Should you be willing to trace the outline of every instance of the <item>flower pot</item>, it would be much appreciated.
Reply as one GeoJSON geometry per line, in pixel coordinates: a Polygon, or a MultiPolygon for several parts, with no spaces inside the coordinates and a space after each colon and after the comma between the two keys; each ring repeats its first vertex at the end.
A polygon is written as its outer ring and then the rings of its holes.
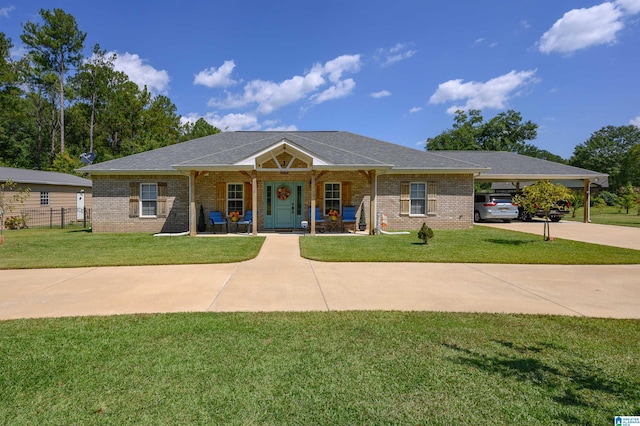
{"type": "Polygon", "coordinates": [[[330,216],[330,220],[333,221],[337,221],[337,217],[335,216],[330,216]]]}
{"type": "Polygon", "coordinates": [[[232,217],[231,220],[232,222],[236,222],[240,219],[237,217],[232,217]]]}

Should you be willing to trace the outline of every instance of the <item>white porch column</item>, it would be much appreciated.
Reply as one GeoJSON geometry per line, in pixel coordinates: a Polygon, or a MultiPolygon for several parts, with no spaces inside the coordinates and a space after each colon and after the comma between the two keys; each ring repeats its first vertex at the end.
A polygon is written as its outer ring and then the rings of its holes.
{"type": "Polygon", "coordinates": [[[189,230],[190,236],[197,236],[197,226],[195,200],[195,174],[196,172],[192,170],[189,176],[189,230]]]}
{"type": "Polygon", "coordinates": [[[257,226],[259,214],[257,207],[257,177],[255,171],[252,178],[252,205],[253,209],[252,232],[252,236],[257,236],[257,226]]]}
{"type": "Polygon", "coordinates": [[[370,178],[370,211],[369,215],[370,219],[369,234],[374,236],[376,231],[375,229],[377,221],[376,212],[376,203],[377,181],[376,170],[372,170],[369,172],[370,178]]]}
{"type": "Polygon", "coordinates": [[[587,179],[584,179],[584,188],[583,190],[584,194],[584,208],[583,223],[588,223],[590,220],[590,181],[587,177],[587,179]]]}
{"type": "Polygon", "coordinates": [[[316,234],[316,220],[315,216],[316,202],[316,180],[315,175],[316,174],[312,173],[311,178],[311,185],[310,198],[311,196],[310,205],[310,214],[309,221],[310,231],[310,235],[315,236],[316,234]]]}

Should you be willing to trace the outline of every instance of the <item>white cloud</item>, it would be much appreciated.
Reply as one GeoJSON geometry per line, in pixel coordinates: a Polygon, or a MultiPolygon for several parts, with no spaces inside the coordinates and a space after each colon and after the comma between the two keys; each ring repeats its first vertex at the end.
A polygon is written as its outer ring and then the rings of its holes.
{"type": "Polygon", "coordinates": [[[222,116],[216,113],[208,113],[204,116],[195,113],[191,113],[186,116],[181,116],[181,124],[190,123],[194,123],[202,117],[205,121],[223,131],[255,130],[274,131],[293,131],[297,130],[296,125],[283,125],[275,120],[267,120],[260,124],[255,114],[229,114],[222,116]]]}
{"type": "Polygon", "coordinates": [[[617,41],[617,33],[624,28],[623,17],[627,14],[635,14],[640,12],[640,0],[619,0],[614,3],[607,2],[588,8],[574,9],[567,12],[542,36],[538,43],[539,50],[544,53],[558,52],[567,53],[597,45],[612,44],[617,41]]]}
{"type": "Polygon", "coordinates": [[[315,104],[319,104],[326,101],[330,100],[337,99],[347,96],[352,92],[356,82],[352,79],[347,79],[345,80],[339,81],[334,85],[330,87],[322,92],[314,95],[310,98],[315,104]]]}
{"type": "Polygon", "coordinates": [[[374,98],[381,98],[391,96],[391,92],[390,92],[386,90],[382,90],[382,91],[371,93],[370,96],[374,98]]]}
{"type": "Polygon", "coordinates": [[[483,38],[479,38],[477,39],[473,42],[471,46],[472,48],[481,43],[486,39],[483,38]]]}
{"type": "Polygon", "coordinates": [[[390,48],[382,48],[378,49],[377,54],[377,58],[381,63],[382,67],[389,66],[403,60],[410,58],[415,55],[416,51],[411,49],[405,44],[401,43],[397,43],[396,45],[390,48]]]}
{"type": "Polygon", "coordinates": [[[640,128],[640,116],[637,116],[637,117],[631,120],[630,120],[629,124],[632,125],[634,125],[640,128]]]}
{"type": "Polygon", "coordinates": [[[194,81],[194,85],[203,85],[210,88],[219,87],[227,87],[236,84],[235,80],[231,79],[231,74],[236,65],[233,60],[227,60],[218,69],[211,67],[199,72],[195,77],[194,81]]]}
{"type": "Polygon", "coordinates": [[[420,107],[412,107],[409,111],[409,113],[414,114],[412,113],[416,113],[422,110],[424,108],[420,107]]]}
{"type": "Polygon", "coordinates": [[[536,70],[529,70],[519,72],[513,71],[501,76],[491,79],[486,82],[465,82],[461,79],[451,80],[440,84],[435,92],[430,98],[429,103],[434,104],[438,104],[453,101],[466,100],[465,105],[454,105],[447,109],[448,114],[453,114],[457,110],[481,109],[486,108],[503,109],[509,99],[519,94],[519,89],[524,88],[527,84],[535,82],[535,76],[536,70]]]}
{"type": "Polygon", "coordinates": [[[125,73],[131,81],[137,84],[142,89],[145,85],[151,92],[162,93],[166,93],[170,79],[167,71],[163,70],[157,70],[150,65],[146,64],[144,59],[140,58],[138,54],[131,54],[127,52],[121,55],[114,52],[107,52],[108,57],[116,53],[116,58],[114,62],[114,69],[125,73]]]}
{"type": "Polygon", "coordinates": [[[640,0],[616,0],[615,3],[617,5],[623,9],[628,13],[633,15],[634,14],[640,13],[640,0]]]}
{"type": "Polygon", "coordinates": [[[0,8],[0,17],[8,18],[11,16],[9,16],[12,11],[15,10],[15,6],[11,5],[12,6],[8,6],[0,8]]]}
{"type": "Polygon", "coordinates": [[[226,99],[212,99],[208,102],[209,106],[227,109],[245,107],[256,103],[256,112],[263,114],[268,114],[282,107],[304,99],[310,99],[316,104],[329,100],[335,99],[349,95],[355,86],[355,81],[351,79],[342,80],[343,74],[349,72],[358,72],[361,65],[361,55],[344,55],[323,64],[316,64],[305,74],[301,76],[295,76],[278,83],[270,81],[258,80],[251,81],[246,84],[242,93],[234,93],[226,92],[226,99]],[[327,83],[327,78],[333,85],[321,92],[317,93],[327,83]]]}

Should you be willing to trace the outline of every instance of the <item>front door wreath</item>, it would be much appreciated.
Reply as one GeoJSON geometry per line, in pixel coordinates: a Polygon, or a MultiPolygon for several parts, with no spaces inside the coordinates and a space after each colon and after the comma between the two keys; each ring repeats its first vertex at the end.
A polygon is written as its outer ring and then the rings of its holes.
{"type": "Polygon", "coordinates": [[[290,195],[290,191],[288,187],[286,186],[282,186],[277,189],[277,197],[281,200],[287,200],[290,195]]]}

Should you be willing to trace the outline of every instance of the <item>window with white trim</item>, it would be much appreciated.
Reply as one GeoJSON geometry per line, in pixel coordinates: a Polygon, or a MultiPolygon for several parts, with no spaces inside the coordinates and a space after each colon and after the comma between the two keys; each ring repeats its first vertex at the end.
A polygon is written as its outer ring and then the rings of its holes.
{"type": "Polygon", "coordinates": [[[341,183],[324,183],[324,214],[328,214],[329,210],[334,209],[341,213],[341,183]]]}
{"type": "Polygon", "coordinates": [[[49,206],[50,202],[49,193],[48,191],[43,191],[45,192],[40,192],[40,206],[49,206]]]}
{"type": "Polygon", "coordinates": [[[141,183],[140,198],[141,208],[140,206],[141,217],[153,217],[157,216],[157,210],[158,192],[156,183],[141,183]]]}
{"type": "Polygon", "coordinates": [[[426,187],[426,183],[410,183],[410,215],[425,215],[427,212],[427,204],[426,187]]]}
{"type": "Polygon", "coordinates": [[[227,212],[238,211],[241,216],[244,215],[244,183],[227,183],[227,212]]]}
{"type": "Polygon", "coordinates": [[[422,216],[429,215],[435,215],[437,210],[436,184],[432,182],[402,182],[400,186],[400,215],[422,216]]]}

